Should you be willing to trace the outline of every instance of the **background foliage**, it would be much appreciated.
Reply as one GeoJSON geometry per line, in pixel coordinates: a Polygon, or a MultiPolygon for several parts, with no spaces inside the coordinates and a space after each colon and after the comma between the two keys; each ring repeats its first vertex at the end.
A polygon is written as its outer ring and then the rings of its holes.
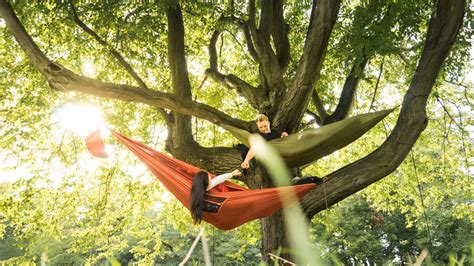
{"type": "MultiPolygon", "coordinates": [[[[192,226],[190,216],[132,155],[111,139],[106,140],[115,147],[109,159],[94,159],[86,152],[82,137],[66,127],[56,114],[66,105],[92,105],[100,108],[109,127],[160,149],[166,136],[164,124],[157,112],[150,107],[52,90],[43,77],[33,68],[0,19],[0,136],[0,182],[0,260],[12,263],[46,261],[50,264],[76,264],[104,262],[113,257],[120,262],[165,263],[176,264],[184,257],[198,230],[192,226]]],[[[431,262],[443,264],[449,261],[472,261],[472,163],[473,159],[472,88],[472,10],[468,11],[464,27],[429,100],[428,111],[430,122],[405,162],[388,177],[313,218],[310,232],[328,263],[376,263],[410,261],[424,248],[428,248],[431,262]]],[[[353,114],[369,112],[382,63],[383,70],[373,108],[382,109],[399,104],[412,74],[421,50],[431,3],[427,1],[388,1],[388,5],[377,1],[347,1],[341,8],[317,88],[329,110],[333,109],[348,70],[362,56],[368,56],[369,62],[354,103],[353,114]]],[[[162,6],[146,2],[141,3],[77,3],[80,17],[114,48],[121,52],[150,87],[162,91],[170,91],[170,81],[166,51],[166,22],[162,6]]],[[[27,3],[13,2],[17,15],[38,44],[48,56],[80,73],[106,81],[129,84],[134,82],[108,52],[75,24],[68,3],[27,3]]],[[[191,2],[183,3],[188,64],[196,99],[242,119],[251,120],[255,114],[235,92],[224,90],[215,83],[204,79],[203,69],[207,66],[207,44],[219,13],[245,17],[245,6],[239,2],[234,5],[191,2]]],[[[253,264],[260,261],[258,220],[227,233],[205,226],[213,261],[217,265],[228,260],[253,264]]],[[[392,115],[360,140],[304,169],[304,173],[323,176],[369,153],[383,141],[395,123],[396,115],[392,115]]],[[[259,71],[250,62],[237,28],[229,28],[218,41],[221,69],[238,74],[254,84],[259,71]]],[[[293,47],[302,46],[310,1],[287,1],[286,19],[291,25],[290,41],[293,47]]],[[[195,138],[204,146],[230,145],[237,143],[228,134],[205,121],[194,119],[195,138]]],[[[202,250],[199,246],[192,256],[193,261],[202,263],[202,250]]]]}

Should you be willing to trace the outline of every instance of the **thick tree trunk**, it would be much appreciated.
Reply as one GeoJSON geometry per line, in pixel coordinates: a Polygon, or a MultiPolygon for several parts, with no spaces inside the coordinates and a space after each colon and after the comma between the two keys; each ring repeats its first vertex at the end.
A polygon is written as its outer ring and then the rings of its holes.
{"type": "MultiPolygon", "coordinates": [[[[176,95],[180,98],[190,100],[192,99],[191,89],[184,50],[184,28],[181,10],[179,5],[168,7],[166,14],[168,22],[168,58],[170,66],[173,92],[176,95]]],[[[167,122],[168,130],[169,132],[166,144],[168,150],[179,150],[185,148],[189,148],[193,153],[198,145],[195,141],[192,132],[191,117],[177,112],[171,112],[171,116],[167,122]]]]}
{"type": "MultiPolygon", "coordinates": [[[[280,211],[270,216],[260,219],[261,227],[261,238],[262,236],[261,251],[262,259],[266,262],[270,264],[272,263],[268,253],[272,253],[290,261],[294,261],[292,254],[289,250],[288,234],[286,230],[283,211],[280,211]]],[[[253,175],[259,179],[257,180],[249,180],[250,185],[258,187],[273,187],[275,186],[270,176],[264,167],[257,162],[253,169],[254,169],[253,175]]]]}
{"type": "Polygon", "coordinates": [[[260,220],[261,224],[261,234],[262,238],[261,249],[262,260],[270,264],[271,264],[269,253],[277,255],[285,259],[292,261],[292,257],[287,248],[289,247],[288,243],[287,234],[285,229],[285,225],[284,221],[283,212],[279,211],[271,216],[264,218],[260,220]]]}

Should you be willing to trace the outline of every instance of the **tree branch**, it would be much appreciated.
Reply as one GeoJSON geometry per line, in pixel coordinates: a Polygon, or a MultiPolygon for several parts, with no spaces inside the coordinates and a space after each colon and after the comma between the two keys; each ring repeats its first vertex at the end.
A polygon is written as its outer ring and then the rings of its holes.
{"type": "Polygon", "coordinates": [[[253,108],[259,109],[261,103],[260,99],[264,96],[259,94],[260,90],[252,86],[233,74],[225,75],[219,72],[209,68],[210,69],[206,69],[205,74],[206,76],[211,78],[215,81],[230,89],[236,89],[237,93],[246,99],[253,108]]]}
{"type": "MultiPolygon", "coordinates": [[[[259,94],[260,90],[252,86],[238,77],[232,74],[226,75],[223,74],[218,71],[217,56],[216,44],[221,32],[217,30],[215,30],[211,38],[209,46],[210,68],[206,69],[205,73],[206,77],[210,77],[215,81],[230,89],[234,89],[243,97],[250,103],[250,105],[259,110],[259,103],[261,102],[258,98],[264,95],[259,94]]],[[[237,22],[238,25],[242,25],[243,23],[237,19],[232,17],[224,17],[219,20],[224,21],[237,22]]]]}
{"type": "Polygon", "coordinates": [[[255,1],[251,0],[249,4],[249,22],[248,22],[250,34],[252,38],[255,49],[259,59],[260,70],[262,75],[261,82],[267,86],[273,87],[269,83],[272,79],[271,77],[280,71],[277,58],[272,49],[270,43],[269,33],[273,7],[273,2],[268,0],[261,1],[261,10],[260,27],[257,29],[255,18],[256,14],[255,5],[255,1]]]}
{"type": "Polygon", "coordinates": [[[270,39],[270,30],[272,26],[273,6],[273,0],[261,0],[260,3],[261,10],[260,17],[260,21],[258,31],[259,36],[263,43],[269,43],[270,39]]]}
{"type": "Polygon", "coordinates": [[[470,89],[471,89],[471,87],[467,85],[465,85],[461,83],[456,82],[445,79],[444,81],[453,85],[459,86],[464,88],[464,97],[469,105],[472,105],[472,103],[471,103],[469,98],[467,94],[467,90],[470,89]]]}
{"type": "MultiPolygon", "coordinates": [[[[167,124],[169,133],[166,143],[166,149],[175,157],[197,166],[203,169],[217,173],[230,172],[234,167],[240,163],[239,155],[237,150],[231,148],[215,147],[215,144],[210,148],[201,147],[194,139],[192,132],[191,117],[173,113],[173,119],[169,120],[167,124]]],[[[182,99],[190,100],[192,96],[191,93],[191,86],[189,81],[184,49],[184,26],[179,3],[173,7],[169,7],[166,12],[168,21],[168,54],[172,79],[173,91],[182,99]]],[[[217,53],[215,53],[215,66],[217,70],[217,53]]],[[[214,36],[216,41],[219,35],[215,34],[214,36]]],[[[215,131],[213,135],[217,134],[215,131]]]]}
{"type": "MultiPolygon", "coordinates": [[[[261,46],[259,54],[254,50],[252,41],[247,24],[234,17],[222,17],[219,21],[226,21],[235,22],[244,29],[244,33],[246,36],[247,46],[250,46],[251,54],[255,59],[263,59],[258,62],[260,67],[261,81],[265,84],[256,88],[247,83],[233,74],[225,75],[219,72],[217,66],[217,60],[216,43],[220,32],[216,30],[213,34],[209,44],[210,64],[210,68],[206,70],[206,76],[212,78],[213,80],[222,84],[226,87],[235,89],[243,97],[247,99],[251,106],[258,110],[265,110],[269,108],[268,104],[265,105],[259,98],[264,98],[268,93],[270,97],[270,102],[274,103],[279,94],[279,91],[283,91],[284,85],[277,59],[274,54],[269,42],[269,38],[265,41],[260,29],[255,38],[259,38],[261,46]]],[[[272,1],[265,1],[265,3],[262,2],[262,10],[264,9],[262,16],[267,18],[268,27],[272,26],[272,1]]],[[[249,12],[252,14],[248,24],[254,24],[254,18],[255,14],[254,5],[251,3],[249,12]]]]}
{"type": "Polygon", "coordinates": [[[273,38],[273,41],[275,45],[278,61],[283,73],[286,69],[290,61],[290,45],[288,37],[288,25],[284,24],[283,7],[283,0],[274,0],[273,3],[274,4],[273,9],[273,14],[272,18],[273,20],[271,30],[271,34],[273,38]]]}
{"type": "Polygon", "coordinates": [[[121,54],[114,49],[96,33],[84,23],[81,21],[71,0],[69,2],[75,23],[80,27],[87,33],[96,39],[96,41],[105,46],[108,50],[126,70],[136,81],[140,87],[144,88],[148,88],[145,83],[134,70],[129,63],[125,60],[121,54]]]}
{"type": "Polygon", "coordinates": [[[407,65],[409,65],[409,62],[407,58],[406,60],[406,58],[401,51],[397,53],[397,54],[403,62],[407,65]]]}
{"type": "MultiPolygon", "coordinates": [[[[353,65],[351,70],[345,81],[340,97],[338,104],[335,110],[324,122],[324,124],[329,124],[346,118],[353,104],[354,100],[355,93],[357,89],[360,79],[363,77],[363,73],[370,57],[372,57],[377,50],[369,49],[365,46],[364,46],[360,48],[360,53],[356,58],[353,65]]],[[[390,13],[393,8],[391,4],[389,4],[386,9],[380,23],[384,24],[390,21],[390,13]]],[[[378,78],[375,91],[377,91],[379,81],[380,83],[381,71],[378,78]]],[[[382,65],[382,71],[383,69],[383,63],[382,65]]],[[[372,108],[373,101],[371,105],[372,108]]]]}
{"type": "Polygon", "coordinates": [[[233,16],[229,16],[231,17],[223,17],[219,20],[222,21],[230,21],[235,24],[243,31],[247,46],[247,48],[251,56],[254,61],[258,62],[258,55],[255,49],[250,31],[249,24],[250,23],[240,19],[233,16]]]}
{"type": "Polygon", "coordinates": [[[324,185],[316,187],[303,201],[303,207],[308,217],[312,217],[313,215],[326,208],[326,203],[332,205],[388,175],[396,169],[406,157],[410,151],[427,124],[426,107],[427,98],[431,92],[437,76],[458,33],[462,23],[466,4],[464,0],[438,0],[434,6],[432,16],[430,20],[424,48],[415,73],[405,96],[396,126],[385,142],[377,149],[367,156],[328,175],[324,184],[332,189],[324,193],[324,185]]]}
{"type": "Polygon", "coordinates": [[[357,74],[363,72],[368,61],[367,57],[365,55],[360,62],[355,62],[348,76],[345,81],[340,97],[338,104],[334,112],[330,115],[324,120],[324,124],[329,124],[346,118],[352,105],[354,96],[362,74],[357,74]]]}
{"type": "MultiPolygon", "coordinates": [[[[440,104],[445,112],[457,127],[462,131],[466,130],[461,126],[463,125],[458,124],[458,123],[453,117],[450,113],[448,109],[446,107],[443,101],[436,92],[434,95],[436,99],[440,104]]],[[[461,118],[460,121],[462,121],[461,118]]]]}
{"type": "Polygon", "coordinates": [[[308,33],[304,48],[303,54],[290,87],[277,108],[282,111],[277,113],[276,122],[285,124],[280,128],[285,128],[292,133],[297,129],[303,115],[306,110],[312,94],[314,85],[318,79],[326,51],[330,35],[338,13],[340,2],[339,0],[322,0],[314,2],[313,11],[310,23],[311,27],[308,28],[308,33]]]}
{"type": "Polygon", "coordinates": [[[305,127],[315,123],[319,125],[322,125],[322,121],[320,117],[315,113],[308,109],[307,108],[306,113],[312,116],[313,118],[312,120],[306,123],[302,123],[302,126],[305,127]]]}
{"type": "Polygon", "coordinates": [[[252,39],[248,23],[245,22],[241,24],[241,27],[244,33],[244,38],[245,36],[247,46],[249,53],[254,60],[254,61],[258,62],[259,60],[258,55],[255,49],[252,39]]]}
{"type": "Polygon", "coordinates": [[[286,90],[286,85],[283,79],[283,70],[280,66],[279,60],[270,42],[270,31],[273,26],[274,1],[268,0],[260,1],[261,7],[260,26],[257,31],[255,24],[255,1],[250,1],[249,10],[249,27],[258,58],[260,80],[259,88],[261,88],[267,96],[268,101],[261,105],[260,111],[268,114],[273,117],[278,111],[279,101],[281,101],[283,95],[286,90]]]}
{"type": "MultiPolygon", "coordinates": [[[[107,48],[110,53],[116,58],[120,65],[122,65],[125,69],[135,80],[139,85],[140,87],[149,89],[146,84],[134,70],[129,63],[125,60],[123,56],[110,45],[105,41],[96,33],[84,23],[80,19],[77,13],[74,5],[71,0],[68,1],[71,7],[71,11],[73,12],[73,18],[77,25],[83,29],[87,33],[93,37],[101,44],[107,48]]],[[[165,110],[161,108],[157,108],[158,112],[161,114],[164,119],[168,119],[169,114],[165,110]]]]}
{"type": "Polygon", "coordinates": [[[171,252],[174,252],[172,245],[171,245],[167,243],[162,240],[161,241],[162,245],[163,245],[168,248],[171,252]]]}
{"type": "Polygon", "coordinates": [[[214,31],[210,41],[209,48],[208,47],[209,53],[210,69],[217,71],[218,71],[218,67],[217,60],[218,60],[217,55],[216,44],[221,31],[214,31]]]}
{"type": "MultiPolygon", "coordinates": [[[[325,109],[321,99],[319,96],[319,95],[316,90],[313,89],[313,91],[311,97],[312,101],[316,108],[319,115],[318,119],[316,120],[319,120],[318,124],[322,125],[327,116],[327,113],[325,109]]],[[[316,118],[316,114],[314,114],[315,116],[316,118]]]]}
{"type": "MultiPolygon", "coordinates": [[[[168,57],[170,68],[172,86],[174,94],[182,99],[191,100],[192,98],[191,88],[184,49],[184,25],[181,10],[179,3],[176,3],[174,6],[168,5],[166,11],[167,20],[168,52],[168,57]]],[[[190,116],[174,112],[172,111],[173,119],[167,123],[169,132],[167,141],[166,142],[166,147],[169,151],[172,148],[189,146],[197,144],[192,133],[192,125],[190,116]]]]}
{"type": "Polygon", "coordinates": [[[371,110],[373,109],[373,105],[375,101],[376,96],[380,82],[383,71],[384,59],[383,57],[381,64],[380,65],[379,71],[379,75],[378,75],[375,87],[374,92],[370,105],[369,110],[371,110]]]}
{"type": "MultiPolygon", "coordinates": [[[[219,19],[219,22],[228,22],[232,23],[241,29],[244,34],[248,51],[250,55],[255,62],[258,62],[258,56],[254,47],[248,24],[248,22],[233,16],[224,16],[219,19]]],[[[211,38],[210,45],[210,49],[211,49],[211,45],[215,48],[215,43],[217,40],[217,36],[213,36],[216,35],[220,35],[223,31],[216,30],[211,38]]],[[[236,42],[238,43],[237,39],[236,42]]],[[[235,36],[234,37],[236,40],[235,36]]]]}
{"type": "Polygon", "coordinates": [[[256,23],[256,17],[255,0],[250,0],[249,3],[249,14],[248,27],[250,35],[252,38],[256,54],[258,59],[259,57],[262,49],[260,48],[261,46],[258,34],[256,23]]]}
{"type": "Polygon", "coordinates": [[[0,12],[8,27],[23,50],[31,60],[34,66],[48,81],[51,86],[56,89],[66,91],[75,91],[106,98],[143,103],[154,107],[165,108],[185,114],[195,116],[209,121],[217,125],[226,124],[251,130],[253,123],[243,121],[233,118],[222,112],[207,105],[203,104],[171,94],[138,87],[133,86],[109,83],[85,77],[74,73],[68,69],[55,62],[50,61],[28,34],[18,19],[8,3],[4,0],[0,0],[0,12]]]}

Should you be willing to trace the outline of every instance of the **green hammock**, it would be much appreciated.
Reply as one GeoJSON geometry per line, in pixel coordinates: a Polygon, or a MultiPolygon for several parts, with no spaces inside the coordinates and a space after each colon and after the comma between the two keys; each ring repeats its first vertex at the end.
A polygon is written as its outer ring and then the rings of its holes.
{"type": "MultiPolygon", "coordinates": [[[[346,146],[359,138],[395,109],[390,109],[371,113],[358,115],[317,128],[308,130],[285,137],[271,140],[269,142],[280,154],[290,168],[299,167],[317,160],[332,153],[333,152],[346,146]]],[[[248,137],[252,134],[247,131],[226,125],[221,126],[227,130],[246,146],[250,148],[248,137]]]]}

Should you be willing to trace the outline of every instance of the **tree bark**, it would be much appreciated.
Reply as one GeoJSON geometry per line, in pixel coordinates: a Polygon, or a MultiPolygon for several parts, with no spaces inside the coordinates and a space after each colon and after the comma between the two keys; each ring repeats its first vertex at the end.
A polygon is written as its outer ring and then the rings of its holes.
{"type": "MultiPolygon", "coordinates": [[[[236,167],[232,167],[240,164],[238,151],[230,148],[218,147],[207,148],[201,147],[194,139],[192,129],[191,117],[176,112],[172,112],[172,119],[169,119],[167,125],[169,133],[166,143],[166,149],[175,157],[213,173],[219,174],[232,171],[236,167]]],[[[172,85],[174,94],[181,99],[191,100],[192,97],[186,62],[184,46],[184,38],[185,34],[182,15],[180,5],[176,3],[176,6],[167,8],[168,30],[168,56],[170,65],[172,85]]]]}
{"type": "Polygon", "coordinates": [[[349,74],[345,81],[338,103],[337,107],[333,113],[322,120],[324,125],[339,121],[346,118],[352,106],[353,101],[354,97],[356,91],[361,77],[361,73],[363,72],[368,61],[368,57],[363,57],[360,62],[356,62],[351,69],[349,74]]]}
{"type": "Polygon", "coordinates": [[[275,47],[276,52],[280,68],[282,73],[284,73],[290,61],[290,45],[288,37],[288,28],[289,26],[285,23],[283,15],[284,11],[283,5],[284,5],[283,0],[275,0],[274,3],[271,32],[274,41],[275,47]]]}
{"type": "Polygon", "coordinates": [[[281,248],[283,249],[279,254],[280,257],[291,261],[294,261],[291,254],[285,249],[289,247],[285,225],[284,219],[282,210],[278,212],[269,217],[264,218],[260,220],[261,224],[260,231],[261,229],[262,242],[261,249],[262,259],[270,265],[271,261],[268,254],[270,253],[274,254],[281,248]]]}
{"type": "Polygon", "coordinates": [[[310,23],[311,27],[309,28],[304,48],[304,52],[288,90],[283,96],[281,101],[279,101],[277,107],[278,111],[273,123],[289,132],[295,132],[298,128],[301,120],[310,100],[314,85],[318,79],[326,51],[330,35],[338,13],[340,1],[336,0],[323,0],[314,2],[315,6],[312,8],[316,10],[312,15],[310,23]]]}
{"type": "MultiPolygon", "coordinates": [[[[177,4],[174,6],[169,5],[166,12],[168,23],[168,58],[170,66],[173,93],[181,99],[192,100],[191,88],[184,50],[184,28],[182,15],[180,6],[177,4]]],[[[173,118],[167,124],[169,133],[166,143],[166,147],[169,151],[174,150],[184,149],[198,145],[195,141],[192,132],[191,117],[177,112],[172,112],[171,114],[173,118]]]]}
{"type": "MultiPolygon", "coordinates": [[[[293,132],[298,128],[302,117],[307,108],[315,81],[317,81],[327,47],[332,28],[335,22],[339,8],[339,1],[332,1],[320,1],[314,2],[313,10],[317,10],[311,18],[310,26],[308,29],[308,37],[305,44],[304,52],[297,69],[291,85],[286,93],[286,86],[278,85],[278,82],[262,82],[261,85],[269,87],[270,94],[268,100],[272,105],[268,113],[272,121],[272,125],[284,131],[293,132]]],[[[280,248],[288,248],[287,234],[283,217],[280,211],[272,216],[261,219],[262,239],[262,259],[268,263],[268,253],[274,252],[280,248]]],[[[274,186],[265,170],[257,170],[262,181],[264,187],[274,186]]],[[[263,70],[261,75],[268,79],[275,77],[263,70]]],[[[291,255],[287,253],[279,254],[285,259],[292,260],[291,255]]],[[[261,62],[261,66],[264,65],[269,62],[261,62]]],[[[262,9],[266,8],[265,7],[262,0],[262,9]]],[[[259,57],[262,58],[262,52],[260,51],[259,57]]],[[[276,61],[271,63],[275,65],[276,61]]]]}

